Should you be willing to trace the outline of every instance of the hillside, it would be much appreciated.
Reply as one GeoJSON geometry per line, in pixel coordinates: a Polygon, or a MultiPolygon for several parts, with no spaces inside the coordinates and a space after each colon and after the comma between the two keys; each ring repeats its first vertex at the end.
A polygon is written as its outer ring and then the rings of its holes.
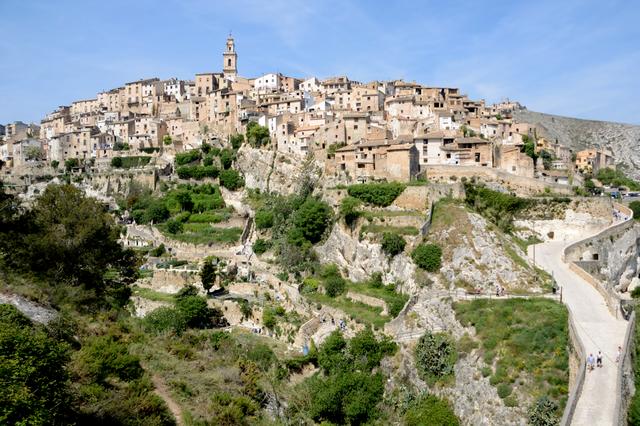
{"type": "Polygon", "coordinates": [[[574,150],[578,150],[593,146],[610,148],[613,152],[616,162],[627,166],[628,173],[636,178],[640,178],[640,126],[636,125],[602,121],[586,120],[541,113],[527,110],[520,110],[513,113],[514,118],[518,121],[536,124],[545,130],[545,135],[552,139],[556,139],[562,144],[568,146],[574,150]]]}

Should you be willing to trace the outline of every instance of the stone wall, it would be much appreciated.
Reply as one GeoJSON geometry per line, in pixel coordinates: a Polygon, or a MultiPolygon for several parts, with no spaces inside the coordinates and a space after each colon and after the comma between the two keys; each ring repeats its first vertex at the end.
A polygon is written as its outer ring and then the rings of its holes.
{"type": "Polygon", "coordinates": [[[570,391],[561,422],[562,426],[570,426],[576,406],[582,392],[586,370],[586,354],[583,343],[580,339],[573,319],[573,315],[568,305],[569,315],[569,336],[571,345],[570,350],[570,361],[572,368],[570,374],[570,391]]]}
{"type": "Polygon", "coordinates": [[[429,181],[442,181],[449,182],[466,177],[468,180],[474,177],[482,181],[498,182],[504,185],[509,189],[519,195],[526,196],[544,193],[546,189],[556,194],[573,195],[573,191],[570,186],[544,182],[536,179],[511,174],[498,169],[486,167],[464,166],[433,165],[426,168],[426,175],[429,181]]]}

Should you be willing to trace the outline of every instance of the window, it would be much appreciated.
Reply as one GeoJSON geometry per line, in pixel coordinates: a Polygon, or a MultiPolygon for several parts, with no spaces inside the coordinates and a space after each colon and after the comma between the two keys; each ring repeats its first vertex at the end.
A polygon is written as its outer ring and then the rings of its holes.
{"type": "Polygon", "coordinates": [[[480,162],[480,153],[475,153],[475,162],[480,162]]]}

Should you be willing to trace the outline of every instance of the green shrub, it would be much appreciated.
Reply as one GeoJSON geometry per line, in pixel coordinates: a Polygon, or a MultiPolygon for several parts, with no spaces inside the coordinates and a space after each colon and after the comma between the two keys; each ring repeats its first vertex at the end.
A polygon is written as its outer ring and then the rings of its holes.
{"type": "Polygon", "coordinates": [[[448,402],[433,395],[425,395],[413,403],[411,405],[405,414],[404,421],[404,426],[456,426],[460,424],[451,407],[448,402]]]}
{"type": "Polygon", "coordinates": [[[205,291],[209,291],[215,283],[217,276],[217,268],[212,259],[205,259],[205,260],[201,269],[200,274],[202,284],[205,291]]]}
{"type": "Polygon", "coordinates": [[[352,197],[359,199],[363,202],[377,206],[385,207],[390,205],[405,189],[406,185],[395,182],[390,183],[374,183],[353,185],[348,188],[348,194],[352,197]]]}
{"type": "Polygon", "coordinates": [[[211,324],[210,318],[211,313],[206,300],[204,297],[193,295],[176,299],[176,308],[183,316],[188,327],[197,328],[208,328],[211,324]]]}
{"type": "Polygon", "coordinates": [[[209,340],[212,348],[217,351],[222,347],[232,341],[231,335],[224,331],[214,331],[210,336],[209,340]]]}
{"type": "Polygon", "coordinates": [[[223,149],[220,153],[220,161],[222,166],[224,170],[230,169],[234,160],[235,160],[235,154],[232,150],[228,149],[223,149]]]}
{"type": "Polygon", "coordinates": [[[88,343],[84,344],[78,355],[78,365],[83,374],[91,377],[95,380],[103,383],[110,378],[118,378],[122,380],[128,381],[140,378],[144,372],[140,364],[138,357],[129,354],[127,344],[118,340],[114,336],[108,335],[92,338],[88,343]]]}
{"type": "Polygon", "coordinates": [[[220,180],[220,184],[224,187],[232,191],[239,189],[244,186],[244,180],[238,171],[231,169],[221,171],[219,176],[220,180]]]}
{"type": "Polygon", "coordinates": [[[266,252],[271,247],[271,243],[269,241],[262,239],[257,239],[254,243],[252,247],[253,250],[255,254],[260,255],[266,252]]]}
{"type": "Polygon", "coordinates": [[[629,207],[633,212],[634,219],[639,220],[640,222],[640,201],[633,201],[629,203],[629,207]]]}
{"type": "Polygon", "coordinates": [[[262,126],[255,122],[251,122],[247,124],[247,129],[246,133],[247,137],[247,141],[254,147],[258,148],[269,143],[270,141],[270,137],[268,127],[262,126]]]}
{"type": "Polygon", "coordinates": [[[416,265],[430,272],[437,272],[441,266],[442,250],[437,244],[420,244],[412,252],[411,256],[416,265]]]}
{"type": "MultiPolygon", "coordinates": [[[[558,415],[559,408],[556,403],[545,396],[543,396],[536,401],[528,411],[528,424],[534,426],[553,426],[561,424],[558,415]]],[[[630,420],[629,424],[638,424],[630,420]]]]}
{"type": "Polygon", "coordinates": [[[382,240],[382,249],[385,254],[392,257],[403,252],[406,245],[406,242],[403,236],[394,233],[384,232],[382,240]]]}
{"type": "Polygon", "coordinates": [[[423,380],[432,383],[453,375],[455,363],[457,359],[457,355],[454,343],[448,335],[443,333],[432,333],[427,331],[420,339],[415,349],[416,366],[423,380]]]}
{"type": "Polygon", "coordinates": [[[238,150],[241,146],[244,141],[244,135],[240,134],[235,134],[230,137],[230,141],[231,145],[234,150],[238,150]]]}
{"type": "Polygon", "coordinates": [[[171,145],[173,141],[170,135],[166,135],[163,137],[163,141],[164,145],[171,145]]]}
{"type": "Polygon", "coordinates": [[[304,240],[314,244],[320,241],[325,231],[329,225],[331,217],[331,208],[325,202],[312,198],[308,198],[300,207],[295,214],[293,219],[294,227],[290,235],[290,240],[297,245],[302,245],[304,240]]]}
{"type": "Polygon", "coordinates": [[[348,225],[352,225],[361,215],[361,213],[358,209],[361,203],[359,199],[352,197],[346,197],[341,201],[340,208],[340,214],[348,225]]]}
{"type": "Polygon", "coordinates": [[[186,330],[187,326],[185,318],[177,309],[170,307],[161,307],[154,310],[145,316],[143,320],[143,324],[146,331],[154,333],[160,333],[168,331],[172,331],[178,334],[186,330]]]}
{"type": "Polygon", "coordinates": [[[162,242],[160,245],[149,252],[150,255],[154,257],[159,257],[163,255],[166,251],[165,245],[162,242]]]}
{"type": "Polygon", "coordinates": [[[3,424],[21,425],[40,424],[66,424],[65,417],[72,402],[68,385],[69,374],[65,366],[69,359],[68,346],[50,337],[42,330],[33,325],[31,321],[10,304],[0,304],[0,369],[2,380],[0,391],[0,418],[3,424]]]}
{"type": "Polygon", "coordinates": [[[274,223],[274,217],[273,212],[274,211],[262,208],[256,211],[255,218],[255,224],[257,229],[267,229],[272,227],[274,223]]]}
{"type": "Polygon", "coordinates": [[[508,384],[504,383],[500,383],[497,388],[497,392],[500,398],[504,399],[510,395],[512,391],[512,387],[508,384]]]}
{"type": "Polygon", "coordinates": [[[534,201],[518,197],[489,189],[482,186],[478,186],[471,183],[465,183],[465,200],[466,204],[473,208],[499,227],[505,232],[511,232],[513,227],[512,223],[514,215],[532,205],[534,201]]]}
{"type": "Polygon", "coordinates": [[[192,150],[182,153],[176,154],[175,159],[176,165],[184,165],[192,163],[201,159],[201,152],[198,150],[192,150]]]}
{"type": "Polygon", "coordinates": [[[119,168],[122,167],[122,158],[120,157],[113,157],[111,160],[111,166],[115,168],[119,168]]]}
{"type": "Polygon", "coordinates": [[[59,165],[59,161],[58,160],[54,160],[52,161],[51,162],[51,167],[55,169],[57,169],[58,165],[59,165]]]}
{"type": "Polygon", "coordinates": [[[345,292],[346,286],[346,281],[342,277],[335,264],[329,264],[324,267],[320,274],[325,290],[327,295],[331,297],[335,297],[345,292]]]}
{"type": "Polygon", "coordinates": [[[177,168],[176,172],[179,178],[184,179],[192,179],[200,180],[208,177],[211,178],[215,178],[219,176],[220,172],[218,168],[214,166],[208,165],[210,166],[202,165],[204,166],[197,165],[192,166],[182,166],[177,168]]]}
{"type": "Polygon", "coordinates": [[[167,231],[172,234],[179,234],[179,233],[183,232],[184,226],[182,222],[175,220],[168,220],[166,226],[167,224],[167,231]]]}
{"type": "Polygon", "coordinates": [[[71,158],[64,161],[66,171],[70,171],[72,168],[76,168],[79,167],[79,160],[76,158],[71,158]]]}
{"type": "Polygon", "coordinates": [[[145,210],[144,217],[144,222],[147,223],[153,222],[154,223],[162,223],[170,217],[170,213],[163,201],[157,200],[152,202],[150,206],[145,210]]]}

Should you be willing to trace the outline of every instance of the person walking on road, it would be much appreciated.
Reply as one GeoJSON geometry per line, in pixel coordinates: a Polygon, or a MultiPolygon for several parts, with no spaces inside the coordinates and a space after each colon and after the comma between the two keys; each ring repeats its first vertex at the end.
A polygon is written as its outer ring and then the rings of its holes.
{"type": "Polygon", "coordinates": [[[598,351],[598,353],[596,357],[596,363],[597,367],[601,368],[603,365],[603,356],[601,351],[598,351]]]}
{"type": "Polygon", "coordinates": [[[593,354],[589,354],[589,355],[587,358],[587,367],[588,371],[592,371],[594,368],[594,358],[593,354]]]}
{"type": "Polygon", "coordinates": [[[616,363],[620,362],[622,351],[621,345],[620,347],[619,345],[617,350],[616,357],[616,363]]]}

